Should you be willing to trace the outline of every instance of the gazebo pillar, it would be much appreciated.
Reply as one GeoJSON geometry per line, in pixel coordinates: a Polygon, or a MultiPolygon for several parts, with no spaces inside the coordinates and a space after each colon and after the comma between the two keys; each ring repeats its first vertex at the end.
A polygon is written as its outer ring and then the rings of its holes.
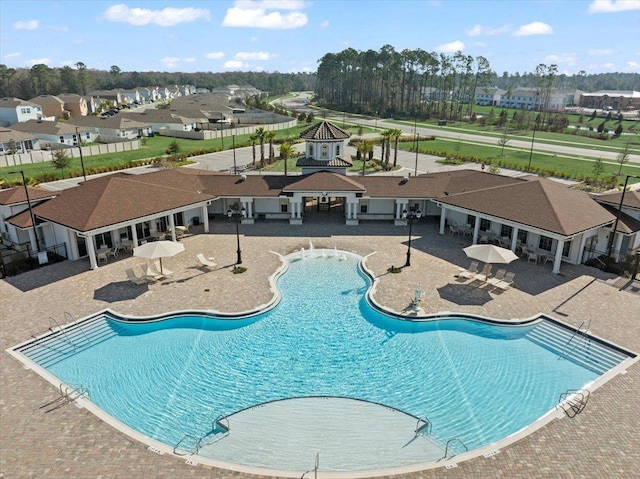
{"type": "Polygon", "coordinates": [[[557,274],[559,274],[560,270],[561,261],[562,257],[562,253],[564,246],[566,240],[558,240],[557,243],[557,247],[555,256],[554,260],[552,273],[557,274]]]}
{"type": "Polygon", "coordinates": [[[445,233],[446,219],[447,209],[443,206],[441,210],[440,222],[439,231],[439,235],[444,235],[445,233]]]}
{"type": "Polygon", "coordinates": [[[94,243],[94,236],[87,236],[85,241],[87,248],[88,255],[90,262],[90,269],[93,270],[98,268],[95,250],[94,243]]]}

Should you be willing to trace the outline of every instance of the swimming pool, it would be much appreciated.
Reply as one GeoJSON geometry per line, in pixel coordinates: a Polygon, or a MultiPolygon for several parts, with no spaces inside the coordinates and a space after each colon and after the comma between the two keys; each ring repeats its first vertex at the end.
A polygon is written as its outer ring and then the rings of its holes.
{"type": "Polygon", "coordinates": [[[189,314],[154,322],[122,321],[114,314],[106,314],[87,322],[76,336],[62,335],[39,345],[33,342],[16,348],[66,384],[82,383],[91,394],[91,401],[124,424],[171,447],[186,436],[209,439],[198,452],[222,462],[295,472],[307,469],[317,451],[322,458],[323,471],[378,470],[438,460],[447,441],[454,438],[474,450],[514,434],[554,409],[562,392],[585,387],[629,355],[598,343],[572,343],[571,354],[560,354],[573,333],[546,319],[519,326],[502,326],[460,317],[424,322],[400,321],[370,307],[365,294],[371,282],[358,267],[359,257],[330,255],[293,261],[278,283],[283,299],[275,309],[244,319],[217,319],[189,314]],[[427,419],[431,427],[428,448],[422,436],[411,443],[416,454],[403,455],[378,449],[401,433],[413,438],[417,419],[427,419]],[[354,461],[345,437],[357,427],[382,440],[359,449],[354,461]],[[315,441],[311,450],[301,451],[301,440],[307,435],[326,436],[327,445],[343,438],[337,451],[322,449],[323,441],[315,441]],[[256,423],[254,434],[242,443],[233,442],[243,415],[256,423]],[[212,421],[222,416],[227,418],[231,432],[212,431],[212,421]],[[594,356],[597,349],[607,350],[610,359],[577,361],[594,356]],[[543,340],[545,328],[547,337],[559,337],[559,344],[543,340]],[[293,417],[303,418],[293,426],[293,417]]]}

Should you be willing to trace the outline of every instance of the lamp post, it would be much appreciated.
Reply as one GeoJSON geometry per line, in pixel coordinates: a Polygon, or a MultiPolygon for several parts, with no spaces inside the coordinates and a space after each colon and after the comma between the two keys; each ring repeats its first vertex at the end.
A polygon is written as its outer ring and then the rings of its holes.
{"type": "Polygon", "coordinates": [[[420,219],[422,212],[418,209],[408,211],[405,209],[402,213],[402,218],[407,220],[409,227],[409,231],[408,248],[407,250],[405,267],[409,267],[410,265],[411,250],[412,228],[412,224],[416,221],[420,219]]]}
{"type": "Polygon", "coordinates": [[[235,139],[235,135],[232,135],[232,139],[233,155],[233,161],[234,175],[237,174],[236,158],[235,139]]]}
{"type": "Polygon", "coordinates": [[[242,264],[241,251],[240,245],[239,230],[239,226],[241,219],[246,216],[246,210],[243,206],[240,210],[229,207],[227,211],[227,217],[235,219],[236,227],[237,251],[237,258],[236,265],[242,264]]]}
{"type": "Polygon", "coordinates": [[[85,182],[87,181],[84,164],[83,159],[82,146],[82,142],[80,138],[78,127],[75,128],[76,132],[76,137],[77,139],[80,156],[80,160],[81,164],[83,177],[85,182]]]}
{"type": "Polygon", "coordinates": [[[640,175],[631,175],[627,174],[622,192],[621,200],[618,206],[618,211],[611,234],[609,239],[607,251],[607,256],[611,257],[613,245],[622,208],[629,179],[630,178],[640,178],[640,175]]]}
{"type": "Polygon", "coordinates": [[[40,253],[40,243],[37,231],[35,218],[33,212],[27,186],[25,176],[23,170],[17,171],[10,171],[9,174],[14,174],[21,173],[22,181],[24,189],[27,202],[28,208],[30,215],[33,229],[36,240],[36,244],[37,252],[40,253]]]}
{"type": "Polygon", "coordinates": [[[533,130],[532,139],[529,158],[528,163],[528,168],[526,169],[530,170],[532,160],[532,156],[534,144],[536,129],[539,123],[540,119],[540,115],[538,115],[534,123],[533,130]]]}
{"type": "Polygon", "coordinates": [[[414,172],[414,176],[417,176],[418,159],[419,141],[419,134],[416,133],[416,143],[415,147],[416,147],[415,161],[414,172]]]}

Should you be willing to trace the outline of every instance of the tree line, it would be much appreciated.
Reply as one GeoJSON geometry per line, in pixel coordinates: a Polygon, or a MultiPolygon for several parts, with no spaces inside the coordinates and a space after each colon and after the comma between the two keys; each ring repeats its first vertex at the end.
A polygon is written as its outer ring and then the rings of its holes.
{"type": "Polygon", "coordinates": [[[44,64],[37,64],[30,68],[10,68],[0,63],[0,97],[15,97],[27,100],[36,96],[46,94],[76,93],[84,95],[93,90],[105,90],[117,88],[130,89],[138,87],[177,85],[193,85],[197,87],[210,89],[231,84],[241,85],[250,85],[262,91],[277,95],[293,91],[309,91],[315,88],[315,73],[224,72],[220,73],[204,72],[187,73],[177,72],[126,72],[116,65],[111,66],[109,71],[90,69],[82,62],[78,62],[72,66],[66,66],[59,68],[51,68],[44,64]]]}

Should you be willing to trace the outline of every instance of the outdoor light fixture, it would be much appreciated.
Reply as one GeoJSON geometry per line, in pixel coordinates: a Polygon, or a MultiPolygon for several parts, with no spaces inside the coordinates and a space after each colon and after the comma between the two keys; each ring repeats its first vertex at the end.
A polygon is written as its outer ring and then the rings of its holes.
{"type": "Polygon", "coordinates": [[[239,225],[242,218],[246,217],[246,209],[243,207],[239,210],[229,207],[227,211],[227,216],[230,218],[235,218],[236,228],[237,250],[237,259],[236,264],[242,264],[241,251],[240,245],[239,230],[239,225]]]}
{"type": "Polygon", "coordinates": [[[405,208],[402,213],[402,219],[406,219],[409,225],[409,231],[408,248],[407,250],[405,267],[410,266],[411,248],[412,230],[412,226],[413,222],[419,220],[422,214],[420,209],[411,210],[407,211],[405,208]]]}
{"type": "Polygon", "coordinates": [[[16,174],[21,173],[22,181],[26,197],[28,208],[30,215],[33,229],[36,240],[37,253],[40,253],[40,242],[38,236],[35,219],[32,208],[25,177],[23,170],[17,171],[10,171],[9,174],[16,174]]]}

